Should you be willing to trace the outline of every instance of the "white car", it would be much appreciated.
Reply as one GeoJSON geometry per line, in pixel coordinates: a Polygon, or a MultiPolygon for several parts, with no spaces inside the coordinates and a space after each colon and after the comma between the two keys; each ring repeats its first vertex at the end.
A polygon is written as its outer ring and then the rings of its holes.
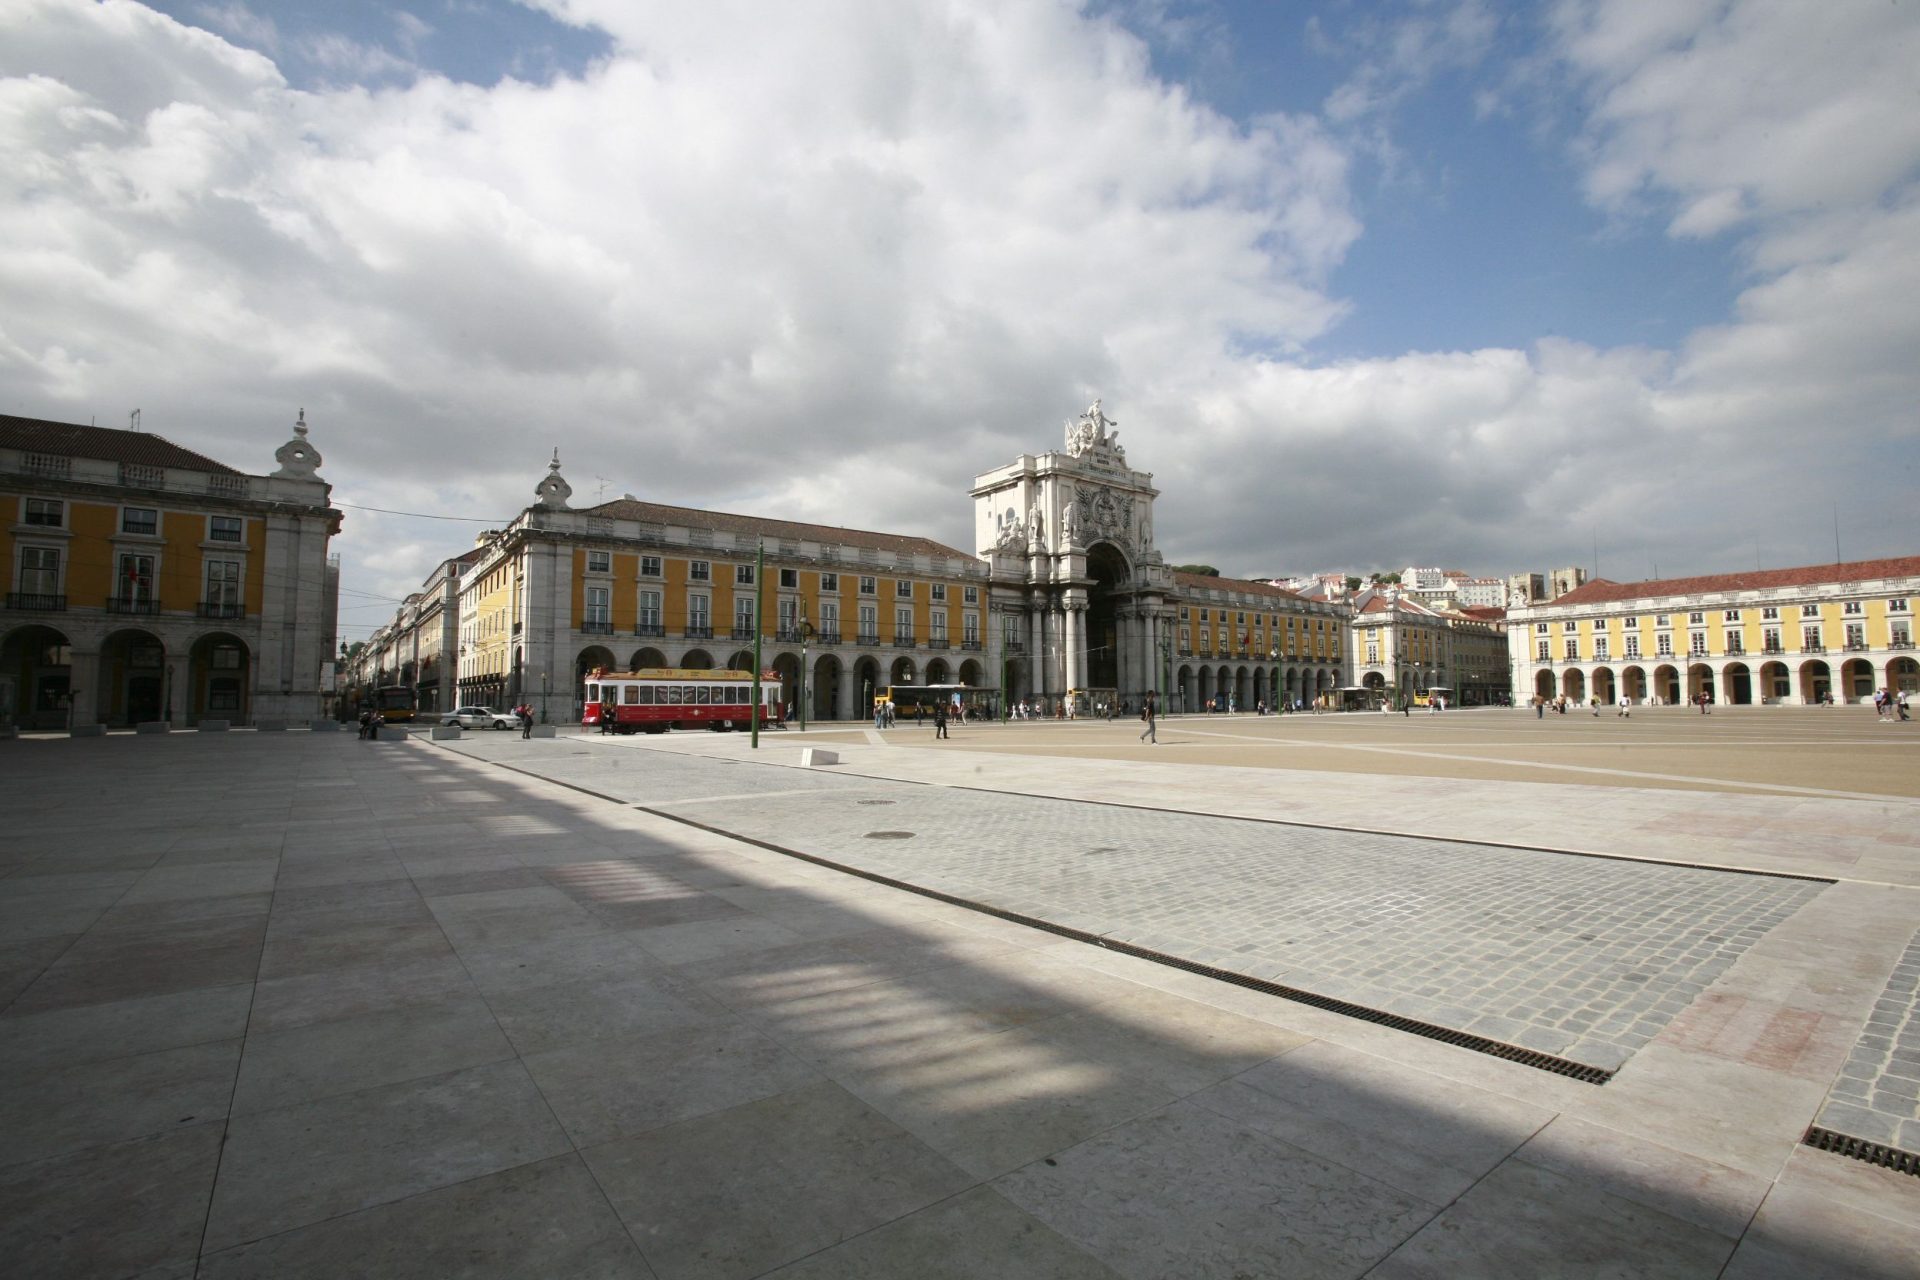
{"type": "Polygon", "coordinates": [[[463,728],[492,728],[498,730],[507,730],[517,727],[517,717],[510,713],[498,711],[484,706],[465,706],[456,708],[442,717],[441,724],[449,726],[459,726],[463,728]]]}

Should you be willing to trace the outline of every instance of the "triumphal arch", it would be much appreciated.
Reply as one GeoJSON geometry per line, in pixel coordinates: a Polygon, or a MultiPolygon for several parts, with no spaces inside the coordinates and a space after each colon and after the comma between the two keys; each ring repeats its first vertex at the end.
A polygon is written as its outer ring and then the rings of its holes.
{"type": "Polygon", "coordinates": [[[977,477],[971,492],[975,502],[976,546],[990,564],[989,606],[1008,696],[1054,702],[1076,693],[1084,710],[1117,700],[1137,705],[1145,692],[1164,686],[1173,637],[1174,577],[1153,542],[1153,477],[1128,466],[1117,428],[1096,400],[1078,419],[1066,422],[1063,448],[1038,455],[1021,455],[1011,464],[977,477]]]}

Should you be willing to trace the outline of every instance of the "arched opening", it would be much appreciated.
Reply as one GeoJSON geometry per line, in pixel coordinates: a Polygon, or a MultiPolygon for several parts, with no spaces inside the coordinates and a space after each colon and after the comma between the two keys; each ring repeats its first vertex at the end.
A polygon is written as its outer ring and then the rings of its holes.
{"type": "Polygon", "coordinates": [[[1119,633],[1117,613],[1122,591],[1131,584],[1132,570],[1126,557],[1109,541],[1097,541],[1090,546],[1086,558],[1087,574],[1094,581],[1088,592],[1088,606],[1085,617],[1086,647],[1083,687],[1092,690],[1117,690],[1119,682],[1119,633]]]}
{"type": "Polygon", "coordinates": [[[1875,692],[1874,674],[1871,664],[1863,659],[1850,659],[1843,663],[1841,685],[1845,700],[1853,702],[1870,702],[1875,692]]]}
{"type": "Polygon", "coordinates": [[[668,667],[668,662],[663,652],[654,647],[645,647],[634,651],[628,670],[658,669],[668,667]]]}
{"type": "Polygon", "coordinates": [[[1750,705],[1754,702],[1751,671],[1745,663],[1729,663],[1723,670],[1723,684],[1726,700],[1733,705],[1750,705]]]}
{"type": "Polygon", "coordinates": [[[809,692],[810,714],[813,719],[836,719],[836,708],[840,705],[842,665],[839,659],[831,654],[824,654],[814,661],[809,692]]]}
{"type": "Polygon", "coordinates": [[[1614,674],[1610,668],[1602,667],[1594,671],[1592,679],[1592,697],[1598,698],[1603,704],[1611,704],[1617,701],[1616,683],[1614,674]]]}
{"type": "MultiPolygon", "coordinates": [[[[613,653],[603,646],[593,645],[580,650],[574,665],[574,682],[567,694],[571,706],[557,713],[565,716],[569,722],[578,722],[585,705],[585,684],[588,673],[596,669],[616,669],[616,659],[613,653]]],[[[547,704],[551,696],[559,691],[542,687],[536,688],[530,683],[518,700],[532,704],[535,695],[541,696],[537,709],[543,719],[551,719],[557,712],[547,704]]],[[[540,676],[534,675],[530,678],[537,681],[540,676]]]]}
{"type": "Polygon", "coordinates": [[[1800,695],[1804,704],[1815,705],[1826,702],[1832,694],[1830,671],[1825,661],[1816,659],[1803,663],[1799,672],[1800,695]]]}
{"type": "Polygon", "coordinates": [[[977,660],[969,659],[961,663],[958,673],[958,683],[974,688],[982,687],[983,683],[982,677],[983,673],[981,665],[977,660]]]}
{"type": "Polygon", "coordinates": [[[1561,692],[1570,702],[1578,703],[1586,701],[1586,681],[1584,673],[1577,669],[1569,669],[1563,674],[1561,692]]]}
{"type": "Polygon", "coordinates": [[[1687,675],[1687,695],[1690,702],[1703,696],[1709,702],[1719,701],[1719,694],[1713,670],[1707,664],[1694,664],[1689,667],[1687,675]]]}
{"type": "Polygon", "coordinates": [[[1552,700],[1557,694],[1553,675],[1550,670],[1541,670],[1536,673],[1535,688],[1535,695],[1539,698],[1545,700],[1552,700]]]}
{"type": "Polygon", "coordinates": [[[888,683],[895,685],[910,685],[915,684],[916,665],[912,659],[907,657],[898,657],[892,664],[888,683]]]}
{"type": "Polygon", "coordinates": [[[1678,669],[1671,665],[1663,665],[1656,669],[1654,676],[1654,695],[1664,705],[1679,705],[1681,700],[1678,669]]]}
{"type": "Polygon", "coordinates": [[[101,694],[96,704],[105,722],[117,725],[130,725],[170,718],[165,649],[159,639],[143,629],[115,632],[102,644],[100,663],[101,694]]]}
{"type": "Polygon", "coordinates": [[[1771,661],[1764,664],[1759,673],[1759,689],[1761,700],[1776,703],[1784,702],[1792,696],[1790,671],[1783,662],[1771,661]]]}
{"type": "MultiPolygon", "coordinates": [[[[771,668],[778,676],[781,687],[780,702],[782,708],[792,707],[794,718],[799,715],[800,681],[800,661],[798,655],[791,652],[782,652],[773,658],[771,668]]],[[[751,670],[751,655],[749,655],[749,665],[739,670],[751,670]]]]}
{"type": "Polygon", "coordinates": [[[854,683],[861,699],[854,709],[855,718],[870,718],[873,714],[873,699],[882,684],[880,669],[877,660],[867,655],[856,660],[853,670],[854,683]]]}
{"type": "Polygon", "coordinates": [[[751,673],[754,669],[753,653],[749,648],[736,651],[728,657],[725,669],[747,672],[751,673]]]}
{"type": "Polygon", "coordinates": [[[1908,657],[1898,657],[1888,663],[1888,682],[1890,687],[1897,691],[1912,693],[1920,692],[1920,662],[1908,657]]]}
{"type": "Polygon", "coordinates": [[[712,655],[703,649],[693,649],[684,654],[679,664],[680,669],[695,670],[710,670],[715,669],[712,655]]]}
{"type": "Polygon", "coordinates": [[[0,722],[30,729],[50,730],[67,728],[72,692],[71,648],[66,635],[52,628],[36,624],[9,632],[0,646],[0,722]]]}
{"type": "Polygon", "coordinates": [[[945,660],[937,658],[929,661],[926,672],[926,682],[931,685],[946,684],[952,683],[949,667],[945,660]]]}
{"type": "Polygon", "coordinates": [[[1647,696],[1647,677],[1643,669],[1637,666],[1630,666],[1622,672],[1621,682],[1624,695],[1633,703],[1638,704],[1644,702],[1647,696]]]}
{"type": "Polygon", "coordinates": [[[213,633],[196,639],[189,656],[190,686],[187,699],[188,722],[196,724],[202,719],[222,719],[241,724],[249,723],[250,656],[243,641],[229,633],[213,633]]]}

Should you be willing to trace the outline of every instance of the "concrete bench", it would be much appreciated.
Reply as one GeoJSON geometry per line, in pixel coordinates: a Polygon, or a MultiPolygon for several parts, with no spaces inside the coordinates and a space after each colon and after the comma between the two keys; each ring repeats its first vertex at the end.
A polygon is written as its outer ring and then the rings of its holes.
{"type": "Polygon", "coordinates": [[[837,752],[820,748],[809,747],[801,749],[801,766],[808,768],[840,764],[840,758],[837,752]]]}
{"type": "Polygon", "coordinates": [[[433,726],[431,732],[431,738],[436,741],[445,740],[458,740],[462,738],[462,731],[461,726],[457,725],[441,725],[433,726]]]}
{"type": "Polygon", "coordinates": [[[171,732],[171,724],[167,721],[150,721],[146,722],[139,722],[136,726],[136,734],[165,734],[171,732]]]}
{"type": "Polygon", "coordinates": [[[224,719],[204,719],[198,722],[197,728],[199,732],[228,732],[231,727],[231,721],[224,719]]]}
{"type": "Polygon", "coordinates": [[[556,727],[551,725],[537,725],[533,727],[531,736],[535,738],[542,738],[551,739],[557,736],[556,727]]]}

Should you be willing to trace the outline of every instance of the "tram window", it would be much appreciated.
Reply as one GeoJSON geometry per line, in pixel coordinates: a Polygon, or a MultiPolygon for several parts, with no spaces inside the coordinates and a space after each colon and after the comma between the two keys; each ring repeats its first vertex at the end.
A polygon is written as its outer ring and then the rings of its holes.
{"type": "Polygon", "coordinates": [[[600,702],[600,689],[597,684],[587,683],[585,691],[585,700],[589,702],[600,702]]]}
{"type": "Polygon", "coordinates": [[[668,705],[679,705],[682,700],[681,695],[682,691],[679,686],[666,686],[659,690],[663,702],[668,705]]]}
{"type": "Polygon", "coordinates": [[[707,685],[696,686],[695,693],[695,701],[697,705],[710,705],[710,689],[707,685]]]}
{"type": "Polygon", "coordinates": [[[635,691],[635,702],[639,705],[652,705],[656,701],[655,690],[647,686],[640,686],[635,691]]]}
{"type": "Polygon", "coordinates": [[[627,685],[625,689],[624,701],[628,705],[637,705],[641,700],[641,687],[637,685],[627,685]]]}

